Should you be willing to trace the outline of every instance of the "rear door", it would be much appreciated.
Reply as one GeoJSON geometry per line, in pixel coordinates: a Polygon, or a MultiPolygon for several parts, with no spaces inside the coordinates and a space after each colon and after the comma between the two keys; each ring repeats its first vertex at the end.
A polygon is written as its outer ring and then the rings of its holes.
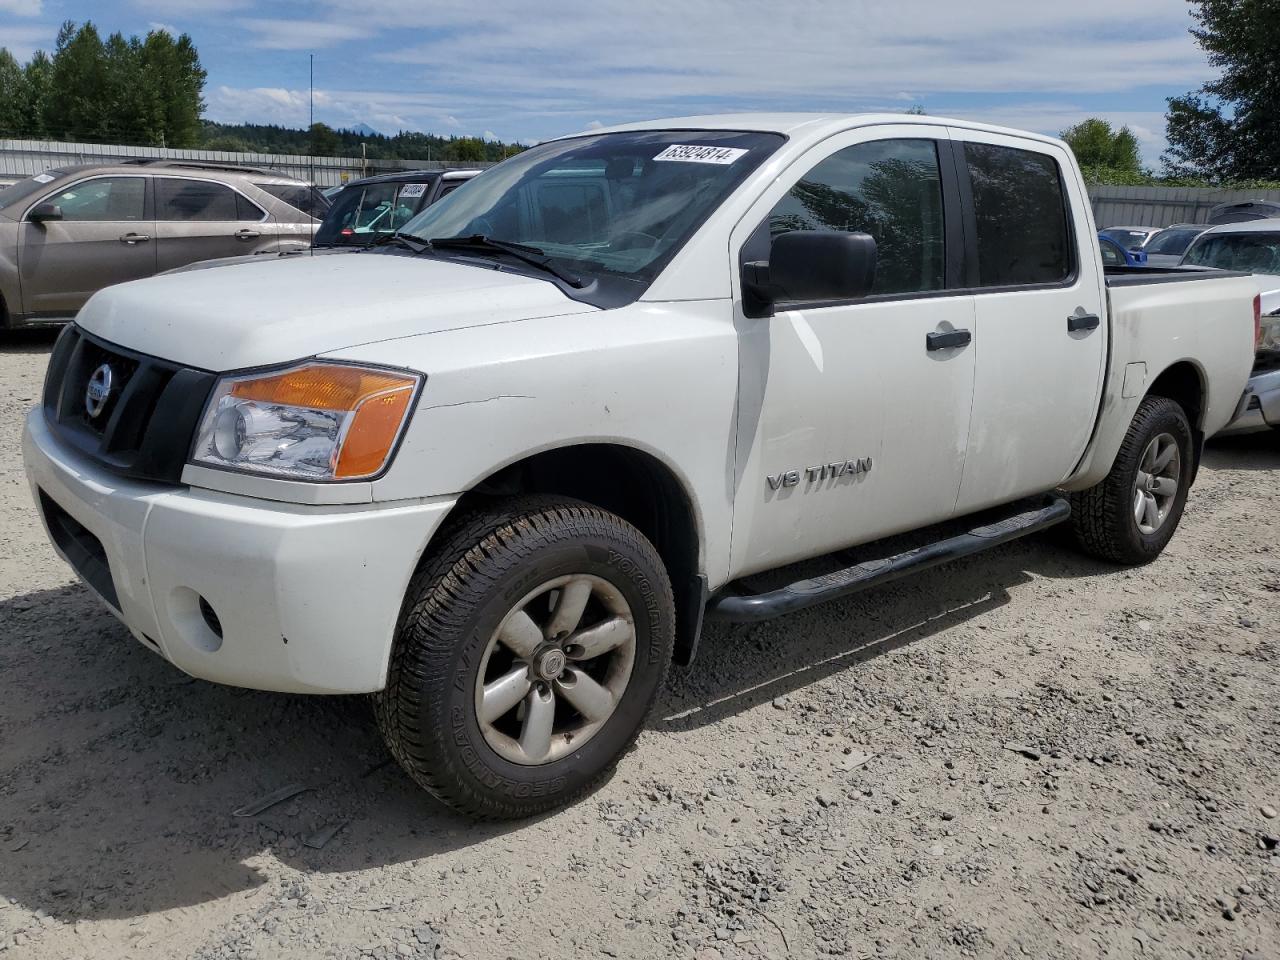
{"type": "Polygon", "coordinates": [[[19,226],[18,255],[24,313],[37,317],[66,317],[74,315],[93,293],[108,285],[153,275],[157,267],[155,226],[150,217],[145,176],[104,176],[87,178],[31,202],[51,202],[61,209],[62,219],[33,223],[24,217],[19,226]]]}
{"type": "Polygon", "coordinates": [[[155,177],[157,250],[159,270],[165,270],[200,261],[276,250],[277,238],[265,210],[228,185],[217,181],[175,176],[155,177]]]}
{"type": "Polygon", "coordinates": [[[1068,154],[1056,146],[992,133],[952,129],[953,145],[965,204],[967,279],[973,290],[977,325],[975,386],[967,455],[957,508],[962,513],[1051,489],[1068,476],[1087,446],[1097,416],[1107,350],[1104,283],[1099,268],[1098,243],[1086,194],[1068,154]]]}

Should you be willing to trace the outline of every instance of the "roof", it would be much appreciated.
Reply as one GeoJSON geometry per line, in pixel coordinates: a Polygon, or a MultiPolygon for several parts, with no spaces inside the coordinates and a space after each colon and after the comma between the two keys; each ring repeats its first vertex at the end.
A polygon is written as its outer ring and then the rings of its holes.
{"type": "Polygon", "coordinates": [[[1280,232],[1280,218],[1267,218],[1216,225],[1206,229],[1205,234],[1238,233],[1267,232],[1280,232]]]}
{"type": "Polygon", "coordinates": [[[920,114],[886,113],[843,114],[835,113],[738,113],[734,114],[704,115],[659,119],[614,126],[568,135],[574,137],[617,132],[644,130],[698,129],[773,132],[793,137],[829,134],[854,127],[887,124],[912,124],[955,127],[996,133],[1060,145],[1059,139],[1025,131],[965,120],[920,114]]]}
{"type": "Polygon", "coordinates": [[[468,179],[478,174],[481,170],[413,170],[374,175],[350,181],[342,186],[366,185],[374,183],[391,182],[405,183],[426,181],[436,178],[448,180],[463,179],[468,179]]]}

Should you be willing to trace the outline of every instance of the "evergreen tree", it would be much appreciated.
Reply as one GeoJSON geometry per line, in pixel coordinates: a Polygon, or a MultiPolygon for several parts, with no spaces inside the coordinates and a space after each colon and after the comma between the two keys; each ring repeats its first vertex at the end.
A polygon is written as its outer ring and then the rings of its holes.
{"type": "Polygon", "coordinates": [[[0,49],[0,137],[10,138],[22,137],[25,125],[23,108],[28,99],[26,88],[26,79],[22,68],[7,49],[0,49]]]}
{"type": "Polygon", "coordinates": [[[1195,92],[1169,100],[1167,134],[1170,146],[1164,157],[1167,170],[1171,175],[1207,177],[1211,179],[1280,179],[1280,72],[1276,67],[1277,50],[1280,46],[1280,0],[1188,0],[1197,25],[1190,31],[1207,54],[1211,65],[1220,71],[1219,77],[1195,92]]]}

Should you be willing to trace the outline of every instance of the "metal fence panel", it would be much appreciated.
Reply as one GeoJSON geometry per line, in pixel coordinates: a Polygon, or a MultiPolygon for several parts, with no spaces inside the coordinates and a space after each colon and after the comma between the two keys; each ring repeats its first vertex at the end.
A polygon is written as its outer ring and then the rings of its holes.
{"type": "Polygon", "coordinates": [[[1089,192],[1098,228],[1120,225],[1131,226],[1165,226],[1175,223],[1204,223],[1211,208],[1221,203],[1251,200],[1267,200],[1280,202],[1280,189],[1262,190],[1245,190],[1186,187],[1090,185],[1089,192]]]}
{"type": "Polygon", "coordinates": [[[11,180],[24,178],[51,168],[79,164],[109,164],[124,158],[146,158],[199,161],[261,167],[312,182],[321,187],[333,186],[362,176],[405,170],[481,169],[493,164],[485,162],[469,163],[450,161],[412,159],[399,161],[377,160],[362,161],[358,158],[249,153],[41,141],[0,139],[0,177],[11,180]]]}

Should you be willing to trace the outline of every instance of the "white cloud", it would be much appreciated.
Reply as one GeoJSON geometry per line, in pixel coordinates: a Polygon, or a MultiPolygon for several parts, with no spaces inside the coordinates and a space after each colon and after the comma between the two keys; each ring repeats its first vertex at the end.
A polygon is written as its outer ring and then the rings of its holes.
{"type": "Polygon", "coordinates": [[[134,0],[132,5],[146,12],[166,17],[194,17],[216,15],[248,8],[254,0],[134,0]]]}
{"type": "Polygon", "coordinates": [[[261,49],[290,50],[311,50],[331,47],[347,41],[363,39],[371,36],[371,31],[354,23],[320,22],[306,20],[262,19],[243,19],[238,22],[255,35],[250,44],[261,49]]]}
{"type": "Polygon", "coordinates": [[[52,50],[56,36],[56,28],[51,26],[47,27],[33,26],[14,26],[0,25],[0,46],[7,48],[19,63],[26,63],[37,49],[52,50]]]}
{"type": "Polygon", "coordinates": [[[177,38],[182,32],[179,28],[167,23],[156,21],[149,21],[148,26],[149,30],[169,33],[177,38]]]}
{"type": "Polygon", "coordinates": [[[18,16],[39,16],[42,11],[42,0],[0,0],[0,12],[12,14],[18,16]]]}
{"type": "MultiPolygon", "coordinates": [[[[544,0],[532,17],[527,0],[384,0],[363,6],[343,0],[311,0],[305,17],[232,21],[248,31],[250,45],[279,51],[336,48],[361,66],[340,82],[369,85],[370,90],[330,90],[333,100],[325,119],[466,133],[494,131],[507,140],[519,133],[541,137],[649,117],[738,110],[900,111],[917,102],[931,113],[994,119],[1051,133],[1089,114],[1131,123],[1151,158],[1162,146],[1162,95],[1197,88],[1211,73],[1190,35],[1186,4],[1172,0],[1077,0],[1070,4],[982,0],[950,5],[937,0],[788,0],[691,0],[673,17],[631,0],[544,0]]],[[[275,120],[284,107],[258,91],[228,87],[226,95],[211,96],[211,111],[259,101],[275,120]]],[[[133,0],[156,10],[239,2],[235,0],[133,0]]]]}

